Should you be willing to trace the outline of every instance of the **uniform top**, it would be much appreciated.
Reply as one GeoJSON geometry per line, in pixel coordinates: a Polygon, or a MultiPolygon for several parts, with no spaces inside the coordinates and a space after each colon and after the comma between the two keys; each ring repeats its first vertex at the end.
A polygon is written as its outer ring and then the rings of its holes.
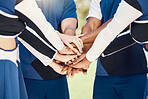
{"type": "MultiPolygon", "coordinates": [[[[100,57],[98,61],[97,75],[101,76],[116,75],[122,75],[135,74],[146,73],[146,63],[145,56],[142,49],[142,46],[137,43],[136,44],[116,53],[106,57],[100,57]]],[[[146,16],[145,15],[144,12],[147,12],[143,10],[140,9],[144,7],[137,6],[139,7],[134,7],[134,5],[130,5],[133,4],[134,4],[133,2],[131,3],[132,0],[121,0],[92,0],[91,6],[88,17],[94,17],[100,20],[104,23],[115,16],[116,19],[122,17],[125,19],[129,17],[125,17],[126,15],[127,14],[120,10],[120,14],[119,14],[118,10],[116,14],[116,11],[119,5],[119,9],[120,8],[124,6],[128,6],[130,7],[126,9],[121,9],[123,10],[127,10],[131,9],[135,11],[135,13],[139,13],[140,15],[134,15],[140,17],[139,19],[146,16]],[[142,14],[143,13],[143,15],[144,16],[141,16],[142,14]]],[[[119,38],[114,40],[115,37],[124,29],[124,27],[121,31],[121,28],[116,28],[121,25],[114,24],[110,25],[99,34],[98,37],[102,32],[103,38],[102,36],[99,38],[97,42],[96,43],[97,38],[94,43],[95,43],[87,54],[87,58],[93,60],[101,55],[99,53],[110,49],[108,49],[107,45],[109,45],[109,48],[113,48],[113,44],[112,43],[117,44],[115,45],[119,44],[118,42],[123,42],[124,40],[128,40],[128,38],[132,39],[130,35],[124,35],[119,38]],[[110,37],[110,33],[109,35],[110,32],[112,37],[113,35],[115,36],[112,38],[108,38],[110,37]],[[101,47],[105,45],[106,43],[106,47],[105,46],[103,50],[101,47]],[[113,39],[114,41],[110,44],[110,43],[113,39]],[[105,38],[104,37],[106,37],[105,40],[101,40],[105,38]],[[115,35],[113,34],[116,33],[118,33],[115,35]],[[107,40],[109,41],[104,41],[107,40]]],[[[141,3],[135,2],[135,3],[135,5],[139,4],[138,5],[141,3]]],[[[124,25],[128,24],[129,25],[131,23],[123,23],[124,25]]],[[[123,19],[119,19],[119,21],[121,20],[123,19]]],[[[124,42],[124,43],[128,43],[126,42],[124,42]]],[[[120,44],[121,46],[122,44],[120,43],[120,44]]],[[[133,13],[132,11],[131,14],[133,13]]]]}
{"type": "Polygon", "coordinates": [[[0,10],[4,11],[5,12],[10,14],[14,14],[14,9],[16,0],[0,0],[0,10]]]}
{"type": "MultiPolygon", "coordinates": [[[[54,29],[59,30],[61,29],[59,28],[62,21],[63,20],[70,17],[75,18],[77,19],[76,8],[76,6],[74,0],[36,0],[38,5],[41,9],[45,16],[48,21],[49,22],[50,22],[54,29]]],[[[60,77],[60,75],[54,72],[50,67],[46,67],[33,55],[21,44],[20,45],[20,56],[22,68],[25,79],[26,78],[42,80],[56,79],[54,78],[60,77]]]]}

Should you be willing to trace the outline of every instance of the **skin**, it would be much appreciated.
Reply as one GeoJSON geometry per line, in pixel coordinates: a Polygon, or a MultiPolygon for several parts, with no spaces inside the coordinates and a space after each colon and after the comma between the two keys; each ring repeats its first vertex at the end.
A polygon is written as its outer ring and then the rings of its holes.
{"type": "Polygon", "coordinates": [[[57,73],[62,74],[67,74],[68,76],[73,75],[73,77],[75,73],[78,73],[79,69],[75,68],[77,69],[64,65],[66,66],[62,66],[57,63],[64,62],[66,62],[75,58],[77,58],[78,55],[81,55],[82,52],[83,42],[79,40],[81,39],[75,36],[76,35],[75,30],[76,32],[77,23],[77,19],[73,18],[67,18],[65,19],[61,22],[61,27],[63,34],[59,33],[59,35],[61,38],[61,40],[68,46],[64,46],[64,48],[62,50],[58,51],[58,52],[55,57],[55,59],[58,61],[53,61],[50,65],[57,73]],[[77,49],[75,48],[69,43],[73,42],[76,47],[77,45],[77,49]]]}
{"type": "Polygon", "coordinates": [[[4,49],[5,50],[14,50],[12,49],[16,48],[16,42],[14,38],[0,38],[0,48],[4,49]]]}
{"type": "MultiPolygon", "coordinates": [[[[100,20],[92,17],[88,18],[88,22],[86,24],[82,29],[82,34],[85,34],[80,37],[82,40],[84,44],[86,44],[88,45],[85,45],[85,48],[86,52],[90,49],[94,41],[97,36],[107,25],[112,19],[111,19],[102,25],[100,24],[102,24],[101,20],[100,20]]],[[[71,67],[78,68],[88,69],[90,64],[93,62],[90,62],[88,59],[87,61],[86,54],[84,53],[85,55],[80,56],[76,62],[72,65],[70,65],[71,67]]]]}
{"type": "Polygon", "coordinates": [[[145,46],[145,49],[148,50],[148,42],[145,46]]]}

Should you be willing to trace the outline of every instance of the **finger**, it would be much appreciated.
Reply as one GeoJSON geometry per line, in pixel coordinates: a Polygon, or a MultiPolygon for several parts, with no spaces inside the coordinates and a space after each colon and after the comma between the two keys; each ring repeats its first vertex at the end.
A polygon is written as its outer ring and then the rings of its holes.
{"type": "Polygon", "coordinates": [[[78,55],[81,55],[78,50],[74,48],[71,44],[67,43],[66,45],[73,51],[78,55]]]}
{"type": "Polygon", "coordinates": [[[66,62],[67,62],[71,60],[76,57],[78,56],[76,55],[61,55],[61,59],[60,57],[59,61],[66,62]]]}
{"type": "Polygon", "coordinates": [[[85,57],[81,56],[74,62],[72,63],[75,64],[76,64],[83,60],[85,57]]]}
{"type": "Polygon", "coordinates": [[[73,50],[72,50],[68,47],[66,47],[65,50],[66,53],[63,54],[75,54],[73,50]]]}
{"type": "Polygon", "coordinates": [[[69,65],[70,67],[77,68],[82,68],[82,65],[83,64],[79,63],[74,65],[69,65]]]}
{"type": "Polygon", "coordinates": [[[71,75],[72,69],[70,66],[67,71],[67,76],[69,77],[71,75]]]}
{"type": "Polygon", "coordinates": [[[65,66],[61,71],[61,73],[63,73],[67,71],[68,67],[69,66],[65,66]]]}
{"type": "MultiPolygon", "coordinates": [[[[83,49],[83,42],[79,37],[79,41],[83,49]]],[[[82,51],[81,54],[83,51],[82,49],[82,51]]]]}
{"type": "Polygon", "coordinates": [[[59,64],[60,63],[62,62],[57,60],[55,62],[59,64]]]}
{"type": "Polygon", "coordinates": [[[87,75],[87,70],[82,70],[83,74],[86,75],[87,75]]]}
{"type": "Polygon", "coordinates": [[[82,34],[77,36],[79,37],[79,38],[83,36],[84,35],[86,34],[82,34]]]}
{"type": "MultiPolygon", "coordinates": [[[[75,57],[76,59],[77,55],[65,55],[65,59],[67,56],[67,58],[66,62],[72,60],[70,61],[74,60],[75,57]]],[[[64,58],[64,57],[63,56],[63,58],[64,58]]]]}
{"type": "Polygon", "coordinates": [[[72,63],[72,61],[68,61],[67,63],[66,61],[66,65],[71,65],[72,63]]]}
{"type": "Polygon", "coordinates": [[[73,78],[75,74],[79,73],[79,70],[77,69],[73,69],[73,71],[71,73],[71,78],[73,78]]]}
{"type": "Polygon", "coordinates": [[[72,42],[73,43],[74,43],[78,49],[80,53],[81,51],[82,53],[82,47],[84,47],[80,45],[82,44],[79,42],[79,39],[72,42]]]}
{"type": "Polygon", "coordinates": [[[88,66],[83,66],[82,68],[85,70],[89,69],[88,68],[88,66]]]}

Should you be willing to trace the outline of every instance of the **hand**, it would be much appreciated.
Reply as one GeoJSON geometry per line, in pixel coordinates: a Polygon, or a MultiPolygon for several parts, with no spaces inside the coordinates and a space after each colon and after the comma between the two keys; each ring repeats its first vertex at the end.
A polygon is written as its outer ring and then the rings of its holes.
{"type": "Polygon", "coordinates": [[[77,55],[81,55],[81,54],[83,51],[82,51],[82,48],[83,48],[83,43],[82,40],[76,36],[69,36],[70,35],[60,34],[60,33],[58,33],[61,39],[71,50],[73,50],[75,53],[77,53],[77,55]],[[74,44],[77,47],[77,49],[73,47],[71,44],[74,44]],[[77,50],[77,49],[79,49],[77,50]]]}
{"type": "Polygon", "coordinates": [[[63,75],[66,74],[66,70],[65,72],[61,72],[64,67],[65,66],[62,66],[57,63],[53,61],[50,65],[51,67],[51,69],[52,67],[54,71],[58,73],[63,75]]]}
{"type": "Polygon", "coordinates": [[[81,72],[85,75],[87,75],[87,71],[86,71],[81,68],[76,68],[68,67],[64,67],[62,71],[60,72],[62,73],[66,72],[67,77],[69,77],[73,78],[75,74],[77,74],[81,72]]]}
{"type": "Polygon", "coordinates": [[[76,54],[68,47],[64,46],[63,49],[58,51],[60,54],[76,54]]]}
{"type": "Polygon", "coordinates": [[[77,57],[77,55],[65,55],[58,53],[57,53],[54,59],[58,60],[56,61],[66,62],[71,60],[77,57]]]}
{"type": "Polygon", "coordinates": [[[85,70],[87,70],[88,69],[90,64],[91,64],[91,62],[87,60],[86,56],[82,61],[77,64],[70,65],[71,67],[76,68],[81,68],[85,70]]]}
{"type": "Polygon", "coordinates": [[[83,60],[85,58],[87,51],[91,48],[92,44],[91,43],[89,44],[84,44],[83,53],[82,55],[77,57],[75,60],[71,60],[66,63],[68,65],[76,64],[83,60]]]}
{"type": "MultiPolygon", "coordinates": [[[[87,70],[85,71],[84,69],[80,68],[73,68],[71,72],[71,73],[68,74],[67,72],[66,75],[69,75],[67,76],[73,78],[75,74],[78,74],[82,72],[84,75],[87,75],[87,70]]],[[[68,70],[67,71],[68,73],[68,70]]]]}
{"type": "Polygon", "coordinates": [[[86,56],[86,53],[84,53],[76,59],[73,63],[74,64],[72,65],[77,64],[83,60],[86,56]]]}

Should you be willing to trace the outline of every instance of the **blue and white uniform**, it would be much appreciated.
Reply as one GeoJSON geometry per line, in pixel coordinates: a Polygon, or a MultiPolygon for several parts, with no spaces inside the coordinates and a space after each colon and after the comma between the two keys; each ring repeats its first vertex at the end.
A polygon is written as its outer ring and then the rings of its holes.
{"type": "MultiPolygon", "coordinates": [[[[50,66],[45,66],[48,65],[44,63],[44,59],[43,61],[39,60],[42,58],[41,56],[37,57],[36,54],[33,55],[24,44],[21,40],[20,49],[20,58],[23,72],[25,80],[27,90],[29,98],[32,99],[36,99],[38,96],[38,99],[69,99],[69,95],[67,82],[66,77],[65,75],[61,75],[55,72],[50,66]],[[42,88],[44,90],[39,90],[42,88]]],[[[69,18],[76,18],[77,20],[76,7],[74,0],[36,0],[38,5],[41,9],[45,16],[48,22],[52,25],[55,30],[57,30],[61,32],[61,23],[64,19],[69,18]]],[[[56,53],[51,51],[49,46],[50,46],[55,49],[56,49],[53,45],[48,43],[46,45],[43,41],[42,43],[43,39],[46,43],[47,40],[41,36],[41,38],[37,39],[35,44],[38,44],[34,46],[38,46],[41,50],[37,50],[38,52],[43,54],[44,55],[49,57],[50,59],[56,53]]],[[[39,28],[34,28],[33,24],[29,24],[29,25],[24,32],[20,35],[23,41],[32,40],[31,38],[26,38],[29,37],[34,37],[34,34],[36,34],[40,35],[42,27],[40,26],[37,27],[39,28]]],[[[50,33],[46,33],[50,36],[51,35],[50,33]]],[[[56,41],[53,37],[54,41],[56,41]]]]}
{"type": "Polygon", "coordinates": [[[21,68],[20,67],[19,62],[18,44],[17,39],[16,37],[23,31],[25,27],[23,23],[23,22],[20,21],[16,15],[14,15],[15,0],[0,0],[0,36],[2,38],[16,38],[17,46],[15,49],[11,50],[5,50],[1,48],[0,51],[0,87],[0,99],[27,99],[27,96],[24,83],[23,77],[21,72],[21,68]],[[20,88],[21,85],[21,90],[20,88]]]}
{"type": "MultiPolygon", "coordinates": [[[[147,71],[146,66],[147,65],[145,57],[143,50],[143,46],[135,42],[134,38],[138,36],[137,35],[142,32],[137,33],[134,32],[135,28],[132,22],[137,19],[141,20],[144,19],[146,20],[148,8],[143,4],[147,4],[148,2],[147,0],[96,0],[92,0],[92,2],[90,10],[88,17],[94,17],[100,20],[104,23],[110,19],[113,18],[113,20],[109,23],[107,27],[99,33],[92,47],[88,52],[86,56],[88,60],[92,61],[99,57],[97,67],[95,83],[94,88],[94,99],[118,99],[122,98],[127,99],[143,99],[146,80],[146,75],[147,71]],[[123,30],[131,23],[131,30],[123,30]],[[136,34],[136,36],[132,34],[132,33],[136,34]],[[137,82],[138,79],[141,82],[137,82]],[[137,92],[136,89],[140,89],[137,92]]],[[[144,27],[140,30],[144,32],[144,27]]],[[[140,43],[141,37],[139,40],[139,38],[135,40],[138,40],[140,43]]],[[[144,34],[145,32],[142,33],[144,34]]]]}

